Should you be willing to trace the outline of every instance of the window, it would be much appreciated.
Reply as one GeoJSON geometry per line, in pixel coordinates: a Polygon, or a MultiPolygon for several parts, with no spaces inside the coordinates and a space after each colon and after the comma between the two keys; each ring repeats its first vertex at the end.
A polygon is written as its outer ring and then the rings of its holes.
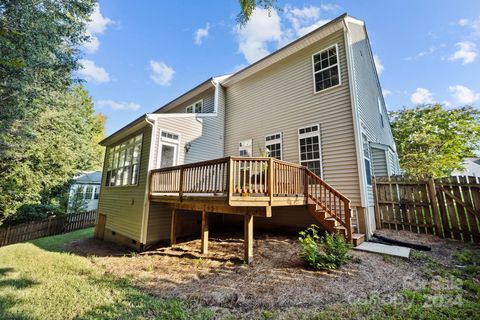
{"type": "Polygon", "coordinates": [[[369,143],[367,137],[364,133],[362,133],[362,137],[363,153],[365,167],[366,173],[366,181],[368,186],[372,185],[371,165],[370,156],[370,148],[369,143]]]}
{"type": "Polygon", "coordinates": [[[203,100],[200,100],[193,104],[186,107],[186,112],[189,113],[202,113],[203,105],[203,100]]]}
{"type": "Polygon", "coordinates": [[[252,139],[248,139],[250,140],[241,141],[239,144],[239,155],[243,157],[251,157],[252,155],[252,139]]]}
{"type": "Polygon", "coordinates": [[[265,147],[268,153],[268,156],[281,160],[282,158],[282,133],[276,133],[278,134],[269,135],[265,137],[265,147]]]}
{"type": "Polygon", "coordinates": [[[379,114],[381,127],[384,128],[384,122],[383,113],[382,109],[383,111],[382,104],[380,98],[377,98],[379,114]]]}
{"type": "Polygon", "coordinates": [[[315,92],[319,92],[323,90],[340,84],[340,79],[338,59],[338,49],[337,44],[331,47],[318,53],[313,55],[313,59],[314,84],[315,92]]]}
{"type": "Polygon", "coordinates": [[[90,200],[92,199],[93,191],[93,187],[91,186],[87,186],[85,190],[84,199],[86,200],[90,200]]]}
{"type": "Polygon", "coordinates": [[[302,128],[300,128],[298,132],[299,134],[299,146],[300,164],[305,166],[313,172],[320,177],[322,177],[321,156],[320,138],[319,129],[319,125],[316,125],[302,128]]]}
{"type": "Polygon", "coordinates": [[[106,186],[117,186],[134,185],[138,184],[138,179],[139,175],[142,140],[143,135],[141,134],[109,149],[108,166],[107,173],[106,186]]]}
{"type": "Polygon", "coordinates": [[[179,138],[179,135],[177,134],[162,130],[161,133],[162,141],[171,141],[178,142],[179,138]]]}
{"type": "Polygon", "coordinates": [[[94,198],[95,200],[99,199],[99,196],[100,186],[96,186],[95,189],[94,194],[94,198]]]}

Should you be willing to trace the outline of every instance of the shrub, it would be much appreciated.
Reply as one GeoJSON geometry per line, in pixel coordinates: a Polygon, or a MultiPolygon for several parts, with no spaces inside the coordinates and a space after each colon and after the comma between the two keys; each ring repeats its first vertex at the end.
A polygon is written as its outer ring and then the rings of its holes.
{"type": "Polygon", "coordinates": [[[312,225],[304,231],[300,232],[299,240],[302,247],[300,255],[307,267],[317,270],[336,269],[345,264],[351,259],[348,253],[350,246],[341,235],[333,233],[328,233],[321,238],[318,234],[318,226],[312,225]]]}
{"type": "Polygon", "coordinates": [[[14,225],[32,221],[36,221],[45,219],[51,216],[56,216],[65,214],[63,210],[59,207],[54,205],[44,204],[25,204],[18,209],[15,215],[10,216],[2,222],[5,225],[14,225]]]}

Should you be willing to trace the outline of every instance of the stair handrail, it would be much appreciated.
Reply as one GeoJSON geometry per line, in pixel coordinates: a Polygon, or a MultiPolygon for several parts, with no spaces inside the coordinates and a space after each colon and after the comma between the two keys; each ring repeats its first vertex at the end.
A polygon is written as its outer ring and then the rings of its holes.
{"type": "Polygon", "coordinates": [[[309,169],[306,167],[304,168],[306,177],[305,186],[305,197],[313,200],[317,204],[324,207],[322,209],[326,210],[328,214],[337,220],[341,225],[347,229],[347,239],[349,242],[352,238],[351,211],[351,200],[344,195],[322,179],[309,169]],[[340,200],[344,205],[344,210],[343,214],[331,207],[331,200],[328,206],[325,198],[323,202],[319,200],[311,194],[309,190],[309,186],[307,177],[312,178],[315,182],[322,186],[330,192],[340,200]]]}

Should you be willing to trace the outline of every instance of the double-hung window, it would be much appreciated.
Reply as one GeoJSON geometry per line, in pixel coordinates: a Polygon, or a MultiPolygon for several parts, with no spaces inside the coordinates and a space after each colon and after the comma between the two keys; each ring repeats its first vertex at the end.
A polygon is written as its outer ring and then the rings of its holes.
{"type": "Polygon", "coordinates": [[[95,189],[94,194],[94,198],[96,201],[99,197],[100,186],[96,186],[95,189]]]}
{"type": "Polygon", "coordinates": [[[87,186],[85,190],[84,199],[87,200],[91,200],[92,198],[93,192],[93,188],[95,187],[91,186],[87,186]]]}
{"type": "Polygon", "coordinates": [[[339,46],[335,45],[315,54],[314,54],[312,58],[314,78],[314,89],[316,93],[321,91],[340,84],[340,76],[338,58],[338,47],[339,46]]]}
{"type": "Polygon", "coordinates": [[[322,177],[321,151],[320,134],[320,128],[318,124],[316,125],[301,128],[298,130],[299,140],[299,148],[300,164],[305,166],[313,172],[320,177],[322,177]]]}
{"type": "Polygon", "coordinates": [[[362,139],[364,163],[365,166],[366,178],[367,185],[372,185],[371,163],[370,152],[370,148],[369,143],[367,137],[363,132],[362,135],[362,139]]]}
{"type": "Polygon", "coordinates": [[[275,133],[277,134],[267,135],[265,138],[265,148],[268,153],[268,156],[271,157],[281,160],[282,158],[282,133],[275,133]]]}
{"type": "Polygon", "coordinates": [[[138,184],[138,181],[140,169],[140,160],[142,144],[142,133],[116,146],[109,149],[107,172],[106,186],[119,186],[134,185],[138,184]]]}
{"type": "Polygon", "coordinates": [[[196,102],[195,103],[190,105],[186,107],[186,113],[202,113],[203,109],[203,100],[200,100],[196,102]]]}

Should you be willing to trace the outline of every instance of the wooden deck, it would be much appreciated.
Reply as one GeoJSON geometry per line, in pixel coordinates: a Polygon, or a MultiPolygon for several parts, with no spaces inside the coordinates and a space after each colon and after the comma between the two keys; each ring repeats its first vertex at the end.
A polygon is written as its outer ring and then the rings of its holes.
{"type": "MultiPolygon", "coordinates": [[[[149,195],[151,201],[164,203],[172,207],[172,229],[176,225],[176,210],[189,210],[202,212],[202,239],[208,238],[208,212],[214,212],[245,215],[245,260],[250,263],[252,254],[251,249],[253,234],[253,216],[271,217],[272,212],[271,208],[277,206],[306,206],[314,217],[329,231],[342,233],[348,241],[352,241],[352,234],[350,200],[321,179],[308,169],[300,165],[266,157],[228,157],[224,158],[178,166],[152,170],[150,174],[149,195]]],[[[170,242],[176,243],[174,231],[170,242]]],[[[202,240],[202,251],[208,250],[205,243],[205,248],[202,240]]]]}

